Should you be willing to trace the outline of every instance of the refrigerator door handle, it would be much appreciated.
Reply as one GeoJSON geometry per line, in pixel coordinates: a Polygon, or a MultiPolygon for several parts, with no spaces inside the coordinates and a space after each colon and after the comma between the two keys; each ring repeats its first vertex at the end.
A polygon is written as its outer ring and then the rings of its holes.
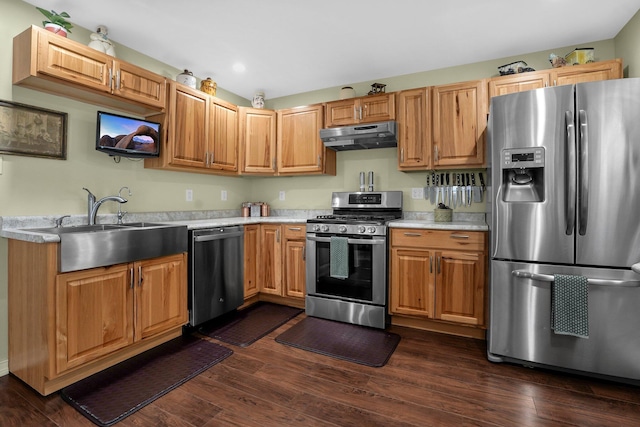
{"type": "Polygon", "coordinates": [[[565,208],[566,218],[566,235],[573,234],[575,227],[576,173],[576,158],[575,135],[575,127],[573,111],[565,111],[566,143],[567,152],[565,168],[566,174],[565,181],[565,186],[566,204],[565,208]]]}
{"type": "MultiPolygon", "coordinates": [[[[607,286],[630,287],[640,287],[640,280],[620,280],[598,279],[588,278],[588,282],[590,285],[607,286]]],[[[522,270],[513,270],[511,274],[515,277],[546,282],[554,282],[554,275],[533,273],[522,270]]]]}
{"type": "Polygon", "coordinates": [[[579,146],[579,159],[578,170],[579,176],[578,199],[579,206],[578,219],[578,231],[581,236],[586,234],[588,219],[588,197],[589,193],[588,168],[588,127],[587,114],[585,110],[579,110],[579,125],[580,129],[579,146]]]}

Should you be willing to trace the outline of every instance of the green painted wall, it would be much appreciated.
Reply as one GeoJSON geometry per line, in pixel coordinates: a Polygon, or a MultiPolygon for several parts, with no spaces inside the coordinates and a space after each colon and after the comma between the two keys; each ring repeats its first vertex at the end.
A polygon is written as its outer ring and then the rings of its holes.
{"type": "MultiPolygon", "coordinates": [[[[0,99],[66,112],[68,116],[68,155],[65,161],[5,155],[0,155],[3,170],[0,179],[0,216],[82,214],[86,212],[86,194],[81,187],[87,187],[99,197],[116,193],[121,186],[129,186],[133,193],[125,209],[130,212],[235,209],[245,200],[269,202],[273,208],[310,209],[329,209],[330,191],[357,189],[359,171],[374,171],[377,190],[403,190],[405,194],[405,209],[412,211],[425,211],[433,208],[427,201],[410,199],[410,188],[424,186],[426,172],[401,173],[397,171],[396,148],[338,153],[337,177],[322,177],[234,178],[144,169],[141,161],[122,160],[118,165],[108,156],[94,150],[96,106],[82,103],[15,86],[11,84],[12,38],[32,25],[41,25],[41,15],[33,6],[18,0],[0,0],[0,99]],[[185,202],[186,188],[193,189],[194,202],[185,202]],[[228,191],[228,201],[220,201],[220,190],[228,191]],[[278,191],[285,191],[286,201],[278,201],[278,191]]],[[[498,66],[522,59],[537,69],[549,68],[548,53],[566,54],[578,46],[570,46],[497,60],[379,80],[389,92],[404,89],[495,76],[498,66]]],[[[640,54],[635,47],[640,26],[637,15],[615,40],[587,41],[580,47],[595,47],[597,60],[622,57],[631,71],[639,69],[640,54]]],[[[0,239],[0,373],[7,370],[7,239],[0,239]]],[[[337,99],[340,87],[336,87],[267,101],[267,108],[285,108],[337,99]]],[[[173,79],[181,71],[118,44],[115,52],[119,58],[173,79]]],[[[224,82],[219,82],[218,97],[240,105],[250,105],[249,101],[224,90],[224,82]]],[[[74,27],[71,39],[87,44],[92,31],[74,27]]],[[[354,87],[359,95],[366,94],[372,82],[344,82],[354,87]]],[[[106,204],[100,213],[114,213],[118,206],[106,204]]],[[[462,210],[472,212],[482,212],[484,207],[479,204],[462,210]]]]}

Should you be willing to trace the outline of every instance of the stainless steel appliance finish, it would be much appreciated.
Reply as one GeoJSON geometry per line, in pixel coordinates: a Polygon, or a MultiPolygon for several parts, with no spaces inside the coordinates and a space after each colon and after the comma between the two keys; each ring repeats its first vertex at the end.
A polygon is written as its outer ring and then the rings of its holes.
{"type": "Polygon", "coordinates": [[[189,258],[189,318],[191,326],[195,326],[234,310],[244,302],[244,272],[243,268],[244,246],[244,226],[231,226],[190,231],[189,258]]]}
{"type": "Polygon", "coordinates": [[[635,213],[640,212],[640,196],[638,174],[640,151],[640,79],[621,79],[542,89],[492,98],[488,131],[488,152],[490,181],[487,216],[491,231],[490,306],[490,326],[488,336],[488,356],[491,361],[510,361],[558,368],[625,381],[640,381],[640,337],[636,328],[640,321],[640,297],[639,276],[629,268],[640,260],[640,224],[635,213]],[[550,328],[551,307],[549,295],[554,273],[588,277],[589,283],[589,339],[555,334],[550,328]]]}
{"type": "Polygon", "coordinates": [[[335,192],[332,196],[333,214],[307,220],[306,299],[306,315],[384,329],[387,322],[387,264],[388,258],[387,221],[402,217],[402,191],[388,191],[386,192],[335,192]],[[331,239],[336,236],[345,238],[348,250],[348,278],[331,277],[331,239]]]}
{"type": "Polygon", "coordinates": [[[397,147],[397,125],[395,121],[387,121],[383,122],[341,127],[321,129],[319,133],[321,139],[326,147],[330,148],[336,151],[356,150],[393,147],[397,147]]]}

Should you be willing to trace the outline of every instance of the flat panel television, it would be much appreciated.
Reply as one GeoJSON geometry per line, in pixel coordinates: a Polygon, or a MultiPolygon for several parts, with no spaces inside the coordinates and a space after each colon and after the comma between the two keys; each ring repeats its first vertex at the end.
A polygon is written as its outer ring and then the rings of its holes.
{"type": "Polygon", "coordinates": [[[159,156],[160,142],[160,123],[153,122],[147,120],[124,116],[106,112],[98,111],[97,115],[96,150],[107,153],[112,156],[117,156],[134,158],[155,157],[159,156]]]}

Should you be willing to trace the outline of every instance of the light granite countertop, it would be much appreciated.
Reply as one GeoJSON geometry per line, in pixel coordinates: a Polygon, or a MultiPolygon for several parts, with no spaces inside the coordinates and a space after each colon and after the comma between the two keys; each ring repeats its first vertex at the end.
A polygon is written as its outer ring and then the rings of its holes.
{"type": "MultiPolygon", "coordinates": [[[[294,223],[305,224],[308,218],[314,218],[318,215],[325,215],[332,212],[321,210],[283,210],[273,212],[274,215],[266,217],[247,217],[237,216],[240,211],[215,211],[191,213],[179,212],[169,212],[138,214],[128,215],[125,219],[125,223],[144,221],[170,225],[178,225],[185,226],[190,230],[214,227],[263,223],[294,223]]],[[[432,213],[414,212],[405,212],[402,219],[389,222],[389,228],[420,228],[429,229],[452,230],[487,231],[488,227],[486,223],[484,214],[454,214],[453,222],[434,222],[432,213]]],[[[56,217],[48,216],[40,217],[1,217],[0,237],[39,243],[54,243],[60,241],[59,235],[32,231],[28,230],[34,228],[52,227],[56,217]]],[[[86,215],[75,215],[65,220],[64,226],[72,226],[86,224],[86,215]]],[[[115,215],[100,216],[98,223],[111,224],[116,223],[115,215]]]]}

